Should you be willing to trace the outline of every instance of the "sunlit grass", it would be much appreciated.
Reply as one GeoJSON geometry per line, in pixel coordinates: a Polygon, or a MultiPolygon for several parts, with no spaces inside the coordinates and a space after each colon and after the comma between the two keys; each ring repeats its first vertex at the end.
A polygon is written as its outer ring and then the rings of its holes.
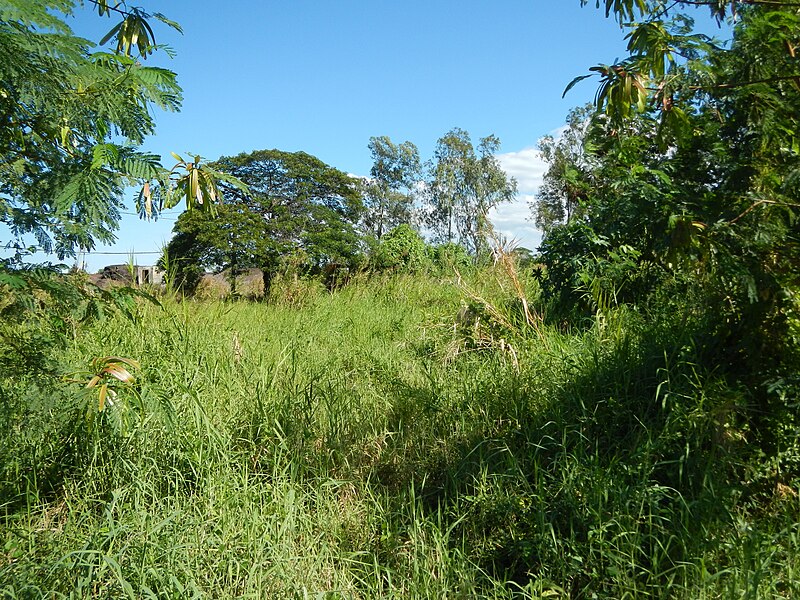
{"type": "MultiPolygon", "coordinates": [[[[162,307],[142,303],[138,321],[110,320],[82,333],[63,358],[65,372],[77,372],[99,356],[125,356],[141,363],[134,384],[117,390],[117,406],[127,406],[134,418],[116,422],[109,407],[89,422],[79,395],[62,392],[4,417],[13,443],[5,444],[0,522],[0,597],[417,598],[625,598],[793,597],[799,593],[800,539],[796,490],[788,486],[772,498],[745,498],[737,479],[746,450],[733,425],[718,418],[737,402],[737,395],[680,355],[683,331],[667,328],[646,330],[637,316],[620,311],[592,328],[567,335],[547,326],[502,339],[469,339],[471,325],[459,321],[465,299],[457,285],[420,276],[361,281],[331,295],[314,287],[268,303],[200,303],[165,300],[162,307]]],[[[476,280],[472,288],[504,310],[514,311],[513,294],[476,280]]]]}

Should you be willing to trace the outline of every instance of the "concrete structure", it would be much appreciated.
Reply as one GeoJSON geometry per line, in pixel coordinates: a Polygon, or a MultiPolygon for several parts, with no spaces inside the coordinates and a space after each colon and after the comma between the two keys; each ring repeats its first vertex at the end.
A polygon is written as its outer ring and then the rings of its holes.
{"type": "Polygon", "coordinates": [[[136,285],[146,285],[150,284],[158,286],[162,285],[164,272],[156,266],[136,266],[136,285]]]}
{"type": "Polygon", "coordinates": [[[118,264],[104,267],[99,273],[90,275],[90,280],[102,287],[106,287],[110,285],[148,285],[159,286],[163,285],[164,273],[161,269],[156,266],[143,266],[135,265],[131,270],[131,266],[126,264],[118,264]]]}

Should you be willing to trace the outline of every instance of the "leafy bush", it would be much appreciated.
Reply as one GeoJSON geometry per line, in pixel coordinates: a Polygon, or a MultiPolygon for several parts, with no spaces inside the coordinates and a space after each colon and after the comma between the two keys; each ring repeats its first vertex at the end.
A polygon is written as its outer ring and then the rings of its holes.
{"type": "Polygon", "coordinates": [[[389,269],[400,272],[421,272],[430,266],[426,244],[420,235],[407,224],[403,224],[394,228],[382,237],[373,257],[375,267],[379,269],[389,269]]]}
{"type": "Polygon", "coordinates": [[[452,273],[454,268],[461,271],[469,268],[472,264],[472,260],[466,249],[460,244],[450,242],[429,247],[430,259],[435,267],[439,269],[441,273],[452,273]]]}

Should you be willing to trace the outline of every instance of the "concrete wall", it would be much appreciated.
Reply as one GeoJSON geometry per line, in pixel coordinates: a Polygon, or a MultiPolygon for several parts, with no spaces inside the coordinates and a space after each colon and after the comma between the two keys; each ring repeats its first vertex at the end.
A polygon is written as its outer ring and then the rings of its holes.
{"type": "Polygon", "coordinates": [[[136,266],[136,283],[139,285],[161,285],[163,282],[163,271],[155,266],[136,266]]]}

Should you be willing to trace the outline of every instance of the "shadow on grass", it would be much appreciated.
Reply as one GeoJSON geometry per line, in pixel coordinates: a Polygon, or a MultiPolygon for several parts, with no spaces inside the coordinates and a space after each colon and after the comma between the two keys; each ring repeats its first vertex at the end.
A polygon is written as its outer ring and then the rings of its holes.
{"type": "Polygon", "coordinates": [[[394,425],[406,428],[373,476],[395,500],[395,514],[404,514],[402,504],[414,500],[429,514],[445,513],[453,529],[452,544],[469,548],[471,557],[489,576],[524,586],[535,580],[556,582],[572,597],[589,597],[590,592],[613,598],[626,593],[660,596],[674,584],[689,589],[707,568],[702,561],[719,554],[730,537],[741,498],[749,493],[746,470],[756,452],[748,445],[749,395],[733,378],[699,366],[691,336],[673,328],[648,328],[634,334],[623,332],[607,337],[589,337],[566,359],[567,369],[544,381],[540,371],[519,373],[500,368],[466,387],[460,400],[438,398],[432,386],[399,386],[394,390],[407,414],[394,414],[394,425]],[[402,490],[415,490],[412,499],[402,490]]]}

